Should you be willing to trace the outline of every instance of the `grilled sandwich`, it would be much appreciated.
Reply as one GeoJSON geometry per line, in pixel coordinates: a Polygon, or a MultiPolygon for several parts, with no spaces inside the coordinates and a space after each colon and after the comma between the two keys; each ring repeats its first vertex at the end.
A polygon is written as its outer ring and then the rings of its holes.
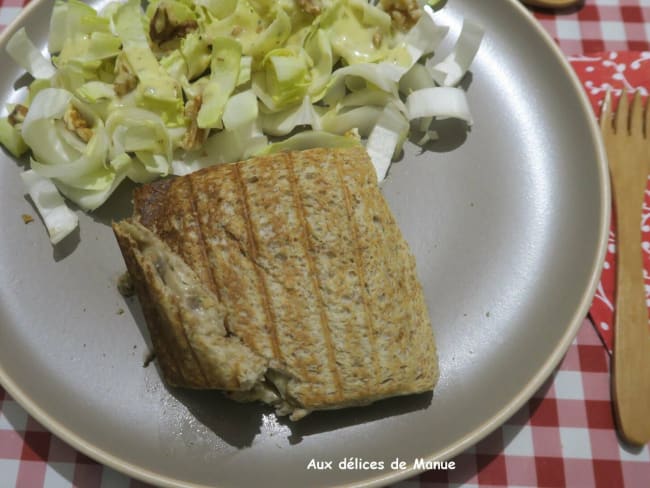
{"type": "Polygon", "coordinates": [[[159,365],[166,382],[172,386],[220,390],[239,401],[261,400],[274,406],[279,415],[289,414],[294,421],[312,411],[367,404],[383,398],[432,390],[439,376],[432,328],[412,255],[376,183],[376,175],[364,148],[318,149],[283,153],[209,168],[184,176],[144,185],[134,192],[134,217],[114,224],[114,230],[146,319],[159,365]]]}

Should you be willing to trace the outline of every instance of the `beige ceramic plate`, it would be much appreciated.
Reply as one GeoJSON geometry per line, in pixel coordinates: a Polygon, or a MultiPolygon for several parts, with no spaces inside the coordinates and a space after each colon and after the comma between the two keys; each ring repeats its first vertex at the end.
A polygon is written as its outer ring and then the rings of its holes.
{"type": "MultiPolygon", "coordinates": [[[[476,123],[467,136],[454,122],[440,125],[441,141],[422,154],[409,150],[403,161],[394,165],[384,192],[415,252],[439,346],[441,378],[434,394],[393,399],[365,408],[314,414],[297,424],[276,417],[264,406],[232,404],[216,393],[194,393],[164,388],[155,366],[141,367],[148,342],[137,302],[123,300],[114,285],[124,266],[107,222],[130,212],[127,188],[94,216],[81,216],[81,232],[53,250],[39,221],[25,226],[20,214],[36,214],[24,194],[16,162],[2,152],[0,159],[0,379],[11,395],[53,432],[92,457],[140,479],[164,485],[278,486],[375,485],[414,475],[414,470],[392,471],[388,463],[397,456],[411,467],[415,458],[444,459],[462,451],[499,426],[526,401],[552,371],[572,339],[588,309],[604,253],[609,203],[606,164],[590,110],[572,73],[553,44],[519,5],[512,1],[450,0],[440,16],[457,36],[463,16],[485,25],[487,36],[466,82],[476,123]],[[305,469],[311,459],[338,462],[347,458],[384,462],[386,469],[373,471],[356,469],[316,472],[305,469]]],[[[0,48],[14,30],[24,25],[37,42],[44,45],[52,2],[32,4],[1,39],[0,48]]],[[[21,74],[1,48],[0,99],[10,98],[21,74]]]]}

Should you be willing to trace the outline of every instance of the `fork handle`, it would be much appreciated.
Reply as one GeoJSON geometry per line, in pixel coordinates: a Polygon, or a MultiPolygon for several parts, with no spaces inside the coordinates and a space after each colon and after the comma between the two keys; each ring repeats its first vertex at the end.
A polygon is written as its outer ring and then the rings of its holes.
{"type": "Polygon", "coordinates": [[[640,182],[618,182],[618,188],[614,181],[615,207],[617,222],[617,286],[616,291],[614,361],[613,366],[613,388],[616,417],[623,437],[630,443],[642,445],[650,441],[650,423],[644,420],[650,413],[650,396],[642,393],[648,389],[641,386],[650,384],[650,358],[647,354],[650,349],[650,334],[648,330],[648,318],[643,275],[643,262],[641,246],[641,216],[644,186],[639,193],[633,189],[640,186],[640,182]],[[638,347],[645,342],[648,347],[638,347]]]}

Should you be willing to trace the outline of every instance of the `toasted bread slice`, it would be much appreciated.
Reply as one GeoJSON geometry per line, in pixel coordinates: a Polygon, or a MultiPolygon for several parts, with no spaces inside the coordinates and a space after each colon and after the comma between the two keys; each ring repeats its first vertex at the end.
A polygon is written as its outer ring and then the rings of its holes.
{"type": "Polygon", "coordinates": [[[113,225],[127,265],[135,282],[163,374],[170,384],[193,388],[220,388],[241,400],[261,399],[275,405],[280,413],[290,413],[295,420],[309,411],[367,404],[382,398],[432,390],[438,377],[437,359],[432,329],[415,266],[414,259],[376,183],[376,174],[363,147],[347,149],[317,149],[266,156],[243,162],[207,168],[190,175],[143,186],[136,191],[134,219],[113,225]],[[196,295],[202,305],[200,314],[195,309],[196,295]],[[167,274],[179,271],[181,278],[172,279],[167,274]],[[183,285],[179,288],[168,285],[176,280],[183,285]]]}

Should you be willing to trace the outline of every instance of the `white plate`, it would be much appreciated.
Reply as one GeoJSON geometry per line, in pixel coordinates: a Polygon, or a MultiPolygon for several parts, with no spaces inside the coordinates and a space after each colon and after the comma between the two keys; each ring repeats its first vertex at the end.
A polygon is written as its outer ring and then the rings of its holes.
{"type": "MultiPolygon", "coordinates": [[[[416,474],[411,465],[416,458],[444,459],[462,451],[499,426],[535,392],[562,356],[588,310],[604,254],[610,203],[605,159],[591,111],[569,66],[533,19],[515,1],[451,0],[439,16],[458,35],[463,17],[482,23],[488,33],[466,82],[476,123],[468,135],[453,123],[441,124],[442,141],[421,155],[410,149],[403,161],[394,165],[384,191],[416,256],[439,346],[441,378],[434,394],[388,400],[369,407],[314,414],[296,424],[277,418],[265,406],[232,404],[217,393],[170,391],[162,385],[155,366],[141,367],[148,341],[137,301],[124,300],[114,285],[124,266],[108,223],[129,213],[129,188],[122,189],[109,204],[91,217],[81,216],[81,232],[53,250],[39,221],[25,226],[20,214],[36,214],[21,185],[17,163],[5,154],[0,154],[0,341],[0,380],[9,393],[50,430],[91,457],[138,478],[165,485],[298,486],[381,484],[416,474]],[[338,461],[353,458],[385,462],[385,470],[337,469],[338,461]],[[305,469],[311,459],[335,461],[333,471],[318,472],[305,469]],[[392,472],[389,462],[398,456],[410,469],[392,472]]],[[[35,1],[5,33],[0,44],[0,99],[9,98],[21,73],[3,52],[8,36],[23,24],[38,43],[45,43],[52,2],[35,1]]]]}

